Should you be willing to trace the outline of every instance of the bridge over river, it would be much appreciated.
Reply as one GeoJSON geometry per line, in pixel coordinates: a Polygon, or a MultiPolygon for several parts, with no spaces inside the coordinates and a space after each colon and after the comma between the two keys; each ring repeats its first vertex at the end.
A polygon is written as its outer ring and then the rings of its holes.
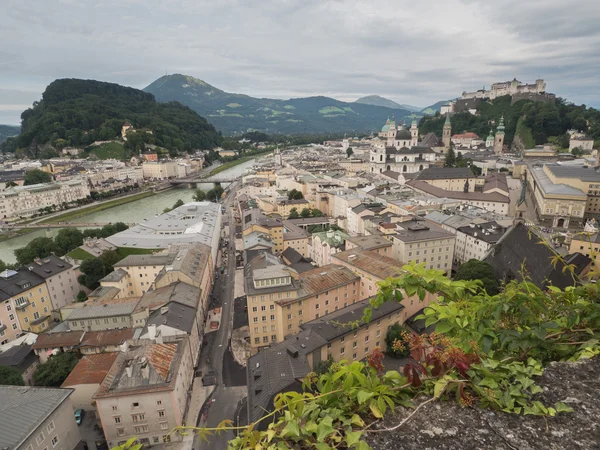
{"type": "Polygon", "coordinates": [[[172,179],[168,181],[173,185],[186,184],[214,183],[233,183],[241,177],[237,176],[232,177],[224,176],[221,177],[217,176],[210,177],[190,176],[192,177],[172,179]]]}

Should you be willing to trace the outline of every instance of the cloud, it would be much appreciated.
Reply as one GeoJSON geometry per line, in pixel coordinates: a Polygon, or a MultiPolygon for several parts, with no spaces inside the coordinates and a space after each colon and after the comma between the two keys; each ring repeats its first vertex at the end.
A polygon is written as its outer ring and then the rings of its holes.
{"type": "MultiPolygon", "coordinates": [[[[548,90],[575,102],[600,106],[600,96],[596,76],[600,68],[600,27],[600,4],[595,0],[581,0],[570,6],[559,0],[423,0],[419,2],[403,0],[218,0],[103,0],[3,0],[0,4],[0,41],[5,44],[0,52],[0,86],[8,90],[41,92],[55,78],[72,77],[99,79],[142,88],[166,72],[191,74],[227,91],[280,98],[329,94],[348,101],[366,94],[380,94],[402,103],[425,105],[495,82],[515,77],[527,83],[540,76],[547,81],[548,90]]],[[[3,99],[0,93],[0,104],[20,105],[25,102],[3,99]]]]}

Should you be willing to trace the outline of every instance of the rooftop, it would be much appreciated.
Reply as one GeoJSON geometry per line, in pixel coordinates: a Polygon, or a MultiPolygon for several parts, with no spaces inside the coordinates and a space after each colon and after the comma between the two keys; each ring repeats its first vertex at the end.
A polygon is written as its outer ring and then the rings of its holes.
{"type": "MultiPolygon", "coordinates": [[[[587,196],[585,193],[578,189],[563,183],[554,183],[544,171],[543,167],[528,165],[528,169],[537,183],[537,185],[545,195],[553,195],[564,196],[577,197],[583,200],[587,200],[587,196]]],[[[580,169],[574,169],[579,171],[580,169]]]]}
{"type": "Polygon", "coordinates": [[[485,223],[473,224],[457,228],[458,231],[490,244],[495,244],[502,237],[506,230],[507,229],[495,222],[483,222],[485,223]]]}
{"type": "Polygon", "coordinates": [[[96,331],[86,331],[80,343],[80,347],[100,347],[114,345],[120,345],[129,339],[133,338],[134,333],[134,329],[131,328],[127,329],[119,329],[96,331]]]}
{"type": "Polygon", "coordinates": [[[455,237],[454,235],[441,227],[427,222],[428,221],[422,220],[414,220],[403,222],[398,224],[397,231],[393,236],[394,238],[404,242],[415,242],[427,240],[444,239],[455,237]]]}
{"type": "Polygon", "coordinates": [[[118,353],[103,353],[87,355],[83,356],[62,384],[61,387],[69,387],[84,384],[101,384],[109,370],[112,366],[118,355],[118,353]]]}
{"type": "Polygon", "coordinates": [[[453,179],[476,178],[470,168],[457,168],[435,167],[432,167],[425,169],[418,174],[415,179],[420,180],[430,180],[449,179],[453,179]]]}
{"type": "Polygon", "coordinates": [[[365,250],[356,248],[332,255],[332,259],[337,259],[355,267],[382,280],[391,277],[397,277],[402,271],[401,267],[403,263],[395,259],[382,255],[370,250],[365,250]]]}
{"type": "Polygon", "coordinates": [[[44,279],[49,278],[57,274],[69,269],[73,267],[73,266],[65,261],[54,255],[51,255],[47,257],[42,259],[37,259],[32,263],[27,265],[28,269],[44,279]]]}
{"type": "Polygon", "coordinates": [[[360,277],[344,266],[334,264],[330,264],[324,266],[312,269],[301,273],[299,279],[300,287],[297,298],[287,301],[286,299],[278,301],[279,304],[284,305],[288,303],[293,302],[322,293],[353,282],[360,281],[360,277]]]}
{"type": "Polygon", "coordinates": [[[25,268],[22,268],[17,271],[8,269],[1,272],[0,275],[0,300],[6,300],[29,290],[45,282],[44,279],[33,272],[25,268]]]}
{"type": "Polygon", "coordinates": [[[424,193],[432,195],[439,198],[445,198],[462,200],[477,201],[504,203],[510,203],[509,197],[495,192],[490,193],[474,192],[451,191],[436,187],[431,185],[425,181],[421,180],[409,180],[406,184],[424,193]]]}
{"type": "Polygon", "coordinates": [[[35,344],[33,345],[33,349],[46,349],[62,347],[69,347],[78,345],[81,341],[84,334],[84,331],[66,331],[68,332],[44,333],[39,335],[35,344]]]}
{"type": "MultiPolygon", "coordinates": [[[[164,326],[183,331],[189,334],[191,334],[194,322],[196,318],[196,308],[174,301],[170,301],[160,308],[154,311],[148,318],[145,330],[146,332],[148,325],[164,326]]],[[[152,339],[154,336],[150,336],[152,339]]]]}
{"type": "Polygon", "coordinates": [[[38,387],[0,385],[0,428],[0,448],[12,450],[17,448],[34,433],[37,428],[66,400],[73,391],[69,389],[38,387]]]}
{"type": "Polygon", "coordinates": [[[392,242],[386,238],[382,236],[374,235],[369,235],[367,236],[356,236],[348,237],[347,240],[353,244],[365,250],[370,250],[388,247],[392,247],[392,242]]]}
{"type": "Polygon", "coordinates": [[[131,300],[126,302],[112,303],[114,304],[107,303],[100,305],[95,304],[89,305],[85,302],[83,307],[74,310],[69,316],[67,320],[71,322],[75,320],[88,319],[92,319],[106,317],[129,315],[133,312],[139,300],[131,300]]]}
{"type": "Polygon", "coordinates": [[[171,211],[144,221],[124,231],[106,238],[110,243],[119,247],[133,247],[151,249],[162,249],[167,248],[172,244],[191,243],[198,242],[208,245],[212,248],[215,233],[220,233],[221,213],[221,205],[210,202],[190,202],[171,211]]]}
{"type": "Polygon", "coordinates": [[[578,179],[583,181],[600,183],[600,172],[592,168],[575,167],[566,165],[554,164],[547,164],[546,166],[552,173],[555,177],[560,178],[571,178],[578,179]]]}
{"type": "Polygon", "coordinates": [[[142,297],[136,307],[134,312],[138,312],[148,308],[151,312],[170,302],[175,301],[193,308],[197,308],[201,292],[200,288],[183,282],[176,282],[163,287],[158,288],[147,291],[142,297]]]}

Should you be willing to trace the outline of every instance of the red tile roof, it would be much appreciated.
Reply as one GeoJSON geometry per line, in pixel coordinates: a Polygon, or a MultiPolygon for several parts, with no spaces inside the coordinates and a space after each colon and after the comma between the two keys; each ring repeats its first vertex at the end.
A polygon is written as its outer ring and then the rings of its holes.
{"type": "Polygon", "coordinates": [[[118,353],[99,353],[101,354],[86,355],[80,360],[60,387],[66,387],[84,384],[101,384],[118,355],[118,353]]]}
{"type": "Polygon", "coordinates": [[[99,347],[111,345],[120,345],[125,341],[132,338],[135,330],[131,329],[95,331],[89,331],[85,333],[80,345],[90,347],[99,347]]]}
{"type": "Polygon", "coordinates": [[[452,136],[452,139],[479,139],[479,137],[476,133],[470,132],[465,132],[467,133],[460,134],[456,134],[452,136]]]}
{"type": "Polygon", "coordinates": [[[83,331],[70,331],[68,332],[46,333],[39,335],[36,342],[33,346],[33,350],[40,349],[44,349],[74,346],[78,345],[80,342],[84,333],[83,331]]]}

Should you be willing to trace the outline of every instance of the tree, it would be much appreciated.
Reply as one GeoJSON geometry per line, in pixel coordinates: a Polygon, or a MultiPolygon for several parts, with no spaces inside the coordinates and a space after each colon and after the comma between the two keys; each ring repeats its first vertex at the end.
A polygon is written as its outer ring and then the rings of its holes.
{"type": "Polygon", "coordinates": [[[12,367],[8,366],[0,366],[0,385],[9,385],[22,386],[24,385],[24,381],[19,371],[12,367]]]}
{"type": "Polygon", "coordinates": [[[584,153],[584,152],[580,147],[576,147],[572,149],[571,153],[576,157],[581,157],[584,153]]]}
{"type": "Polygon", "coordinates": [[[464,280],[480,280],[483,284],[484,288],[489,295],[496,295],[499,291],[499,285],[495,274],[491,265],[487,262],[471,259],[460,266],[454,278],[455,281],[464,280]]]}
{"type": "Polygon", "coordinates": [[[47,183],[52,181],[52,178],[50,174],[41,170],[37,169],[33,169],[26,172],[24,178],[24,185],[32,185],[42,183],[47,183]]]}
{"type": "Polygon", "coordinates": [[[298,213],[297,208],[293,207],[295,208],[291,208],[290,213],[288,217],[288,219],[295,219],[299,218],[299,214],[298,213]]]}
{"type": "Polygon", "coordinates": [[[7,267],[5,262],[1,260],[0,261],[0,272],[4,271],[7,267]]]}
{"type": "Polygon", "coordinates": [[[74,352],[66,352],[51,356],[50,357],[47,362],[38,366],[33,376],[34,383],[39,386],[60,387],[67,377],[77,364],[80,358],[78,354],[74,352]]]}
{"type": "Polygon", "coordinates": [[[195,202],[202,202],[206,201],[207,197],[207,195],[203,190],[199,189],[197,189],[194,194],[192,198],[195,202]]]}
{"type": "Polygon", "coordinates": [[[309,208],[305,207],[305,209],[304,207],[300,213],[300,215],[302,218],[306,218],[310,217],[311,213],[311,210],[309,208]]]}
{"type": "Polygon", "coordinates": [[[569,148],[570,142],[570,136],[568,133],[564,133],[556,139],[556,144],[562,148],[569,148]]]}
{"type": "Polygon", "coordinates": [[[99,258],[103,263],[105,267],[105,273],[109,273],[113,270],[113,266],[122,259],[116,250],[107,250],[102,253],[99,258]]]}
{"type": "Polygon", "coordinates": [[[86,293],[82,290],[80,290],[77,295],[77,302],[85,302],[87,299],[88,298],[86,293]]]}
{"type": "Polygon", "coordinates": [[[60,254],[61,256],[82,245],[84,236],[82,231],[76,228],[67,228],[59,230],[59,231],[54,239],[55,244],[60,248],[60,254]]]}
{"type": "Polygon", "coordinates": [[[354,153],[352,147],[348,147],[346,151],[347,157],[350,158],[354,153]]]}
{"type": "Polygon", "coordinates": [[[224,191],[224,189],[218,184],[216,184],[213,189],[210,189],[206,194],[206,199],[212,202],[217,202],[221,198],[224,191]]]}
{"type": "Polygon", "coordinates": [[[446,155],[445,160],[444,167],[455,167],[456,162],[456,158],[455,153],[451,145],[446,155]]]}
{"type": "Polygon", "coordinates": [[[108,272],[104,263],[100,258],[94,258],[83,262],[80,267],[82,274],[78,278],[78,282],[89,289],[96,289],[99,285],[99,280],[106,276],[108,272]]]}
{"type": "Polygon", "coordinates": [[[302,192],[297,190],[294,188],[288,192],[288,199],[291,200],[297,200],[302,199],[304,198],[302,192]]]}
{"type": "Polygon", "coordinates": [[[311,216],[314,217],[323,217],[324,215],[324,214],[321,210],[314,208],[312,209],[311,210],[311,216]]]}
{"type": "Polygon", "coordinates": [[[331,366],[334,362],[332,355],[329,355],[327,359],[319,361],[315,366],[314,368],[314,372],[320,375],[328,372],[331,366]]]}
{"type": "Polygon", "coordinates": [[[53,239],[45,237],[38,237],[29,242],[25,247],[14,250],[18,265],[24,265],[31,262],[36,258],[45,258],[54,253],[60,254],[60,247],[55,243],[53,239]]]}
{"type": "Polygon", "coordinates": [[[407,339],[411,334],[403,327],[396,322],[388,331],[385,339],[387,351],[388,354],[396,358],[402,358],[407,356],[411,353],[408,347],[407,339]]]}

